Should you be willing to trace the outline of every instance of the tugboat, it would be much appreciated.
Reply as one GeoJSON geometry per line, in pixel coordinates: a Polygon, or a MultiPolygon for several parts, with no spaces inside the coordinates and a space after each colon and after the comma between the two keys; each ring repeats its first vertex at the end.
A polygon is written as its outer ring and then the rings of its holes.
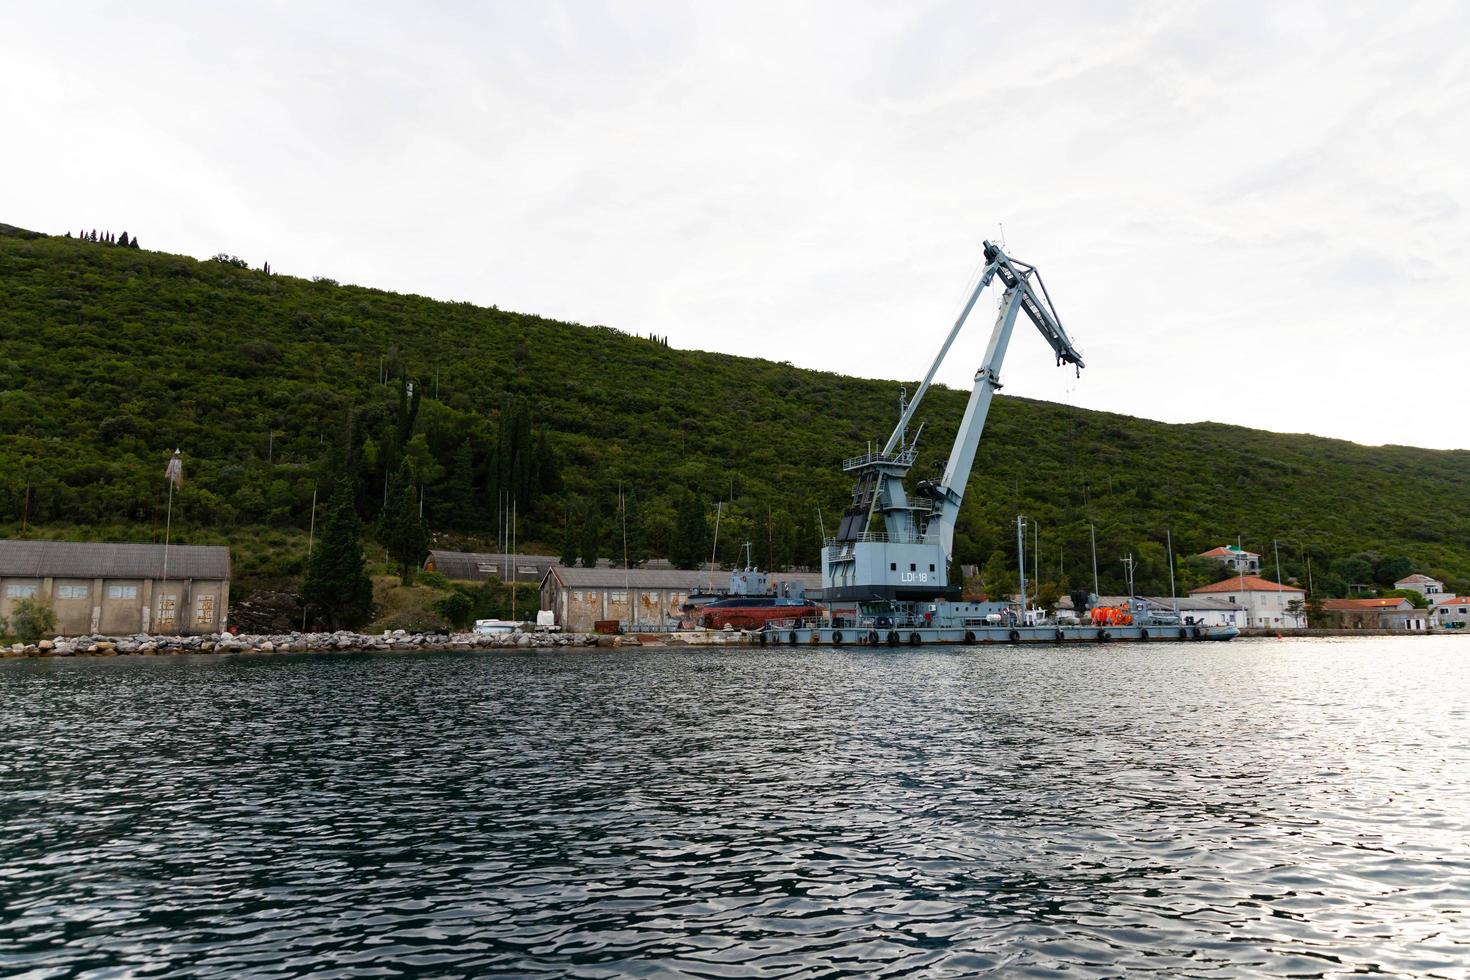
{"type": "Polygon", "coordinates": [[[787,582],[783,587],[783,594],[772,594],[766,573],[756,569],[751,562],[752,545],[748,541],[744,547],[746,554],[746,567],[734,569],[731,574],[728,597],[686,608],[700,626],[709,629],[761,630],[773,622],[815,622],[826,616],[824,607],[806,598],[799,587],[787,582]]]}
{"type": "Polygon", "coordinates": [[[1028,623],[1006,603],[964,601],[949,579],[955,524],[994,394],[1001,386],[999,373],[1018,315],[1023,311],[1053,349],[1058,366],[1072,364],[1079,373],[1085,362],[1065,333],[1036,267],[1007,255],[1001,247],[985,241],[983,272],[912,400],[901,399],[899,420],[883,448],[844,460],[843,469],[855,479],[851,500],[834,537],[827,539],[821,554],[823,595],[832,619],[822,626],[768,625],[762,642],[907,645],[941,642],[1056,642],[1163,639],[1228,640],[1239,634],[1234,627],[1181,626],[1175,618],[1151,616],[1142,600],[1125,612],[1100,616],[1076,625],[1028,623]],[[903,481],[915,461],[921,428],[910,441],[907,429],[949,350],[984,290],[998,277],[1005,288],[995,325],[950,453],[938,478],[918,481],[910,497],[903,481]]]}

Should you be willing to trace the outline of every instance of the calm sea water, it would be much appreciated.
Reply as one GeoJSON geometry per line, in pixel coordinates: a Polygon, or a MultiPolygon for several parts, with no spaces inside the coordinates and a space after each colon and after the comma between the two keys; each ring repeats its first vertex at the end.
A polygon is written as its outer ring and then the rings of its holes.
{"type": "Polygon", "coordinates": [[[1470,638],[1450,637],[916,652],[738,650],[5,661],[0,674],[0,973],[33,976],[667,975],[784,977],[849,975],[1336,976],[1355,972],[1470,977],[1470,638]]]}

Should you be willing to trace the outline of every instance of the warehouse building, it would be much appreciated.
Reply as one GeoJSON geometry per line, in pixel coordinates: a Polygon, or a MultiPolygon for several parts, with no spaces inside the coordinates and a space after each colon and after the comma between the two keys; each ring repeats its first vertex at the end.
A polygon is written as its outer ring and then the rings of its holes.
{"type": "Polygon", "coordinates": [[[477,553],[431,549],[424,563],[424,570],[437,572],[454,581],[478,582],[493,578],[508,582],[512,580],[528,583],[538,583],[550,567],[559,564],[555,556],[529,554],[477,553]]]}
{"type": "MultiPolygon", "coordinates": [[[[628,632],[676,629],[682,617],[682,606],[692,594],[724,594],[730,590],[730,573],[666,568],[573,568],[557,565],[547,570],[541,584],[541,608],[552,611],[560,628],[573,632],[591,632],[597,622],[616,621],[628,632]]],[[[770,586],[778,591],[789,584],[814,596],[820,595],[820,573],[776,572],[768,574],[770,586]]]]}
{"type": "Polygon", "coordinates": [[[0,540],[0,616],[10,617],[18,603],[27,598],[48,603],[56,613],[58,635],[158,633],[163,634],[217,633],[226,629],[230,573],[230,559],[228,547],[0,540]]]}

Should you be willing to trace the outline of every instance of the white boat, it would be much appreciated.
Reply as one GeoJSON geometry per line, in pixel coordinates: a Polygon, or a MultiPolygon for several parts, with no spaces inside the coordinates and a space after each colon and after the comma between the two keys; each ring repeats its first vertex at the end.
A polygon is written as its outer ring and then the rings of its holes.
{"type": "Polygon", "coordinates": [[[521,623],[514,621],[495,619],[481,619],[475,621],[473,632],[477,634],[504,634],[516,632],[520,629],[521,623]]]}

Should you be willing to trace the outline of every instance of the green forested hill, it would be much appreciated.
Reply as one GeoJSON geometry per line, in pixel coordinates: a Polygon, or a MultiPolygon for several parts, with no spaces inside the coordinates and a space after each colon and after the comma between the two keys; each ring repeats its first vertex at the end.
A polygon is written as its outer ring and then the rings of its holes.
{"type": "MultiPolygon", "coordinates": [[[[678,508],[691,495],[711,512],[724,499],[720,552],[731,561],[741,541],[754,540],[761,561],[813,563],[819,546],[818,511],[832,529],[850,490],[838,462],[886,433],[893,421],[897,387],[743,357],[672,349],[659,341],[495,309],[264,273],[230,261],[207,261],[0,228],[0,523],[13,535],[25,517],[36,533],[152,535],[162,520],[164,465],[175,446],[185,453],[187,484],[175,503],[175,540],[297,540],[326,460],[353,473],[362,517],[371,522],[382,499],[384,475],[406,458],[423,490],[426,517],[437,536],[492,545],[502,491],[518,498],[520,544],[561,551],[566,534],[612,556],[619,486],[626,488],[634,551],[663,556],[675,545],[678,508]],[[421,401],[414,415],[403,380],[413,379],[421,401]]],[[[956,559],[999,569],[1013,550],[1015,513],[1040,520],[1044,578],[1091,580],[1087,522],[1096,523],[1104,589],[1117,588],[1118,555],[1140,556],[1139,590],[1167,591],[1166,528],[1184,556],[1236,539],[1267,555],[1278,538],[1287,574],[1303,574],[1302,559],[1311,554],[1319,590],[1413,567],[1464,583],[1470,576],[1470,453],[1360,445],[1211,424],[1172,425],[1002,396],[997,399],[966,500],[956,559]]],[[[924,403],[926,472],[947,449],[967,394],[936,389],[924,403]]]]}

